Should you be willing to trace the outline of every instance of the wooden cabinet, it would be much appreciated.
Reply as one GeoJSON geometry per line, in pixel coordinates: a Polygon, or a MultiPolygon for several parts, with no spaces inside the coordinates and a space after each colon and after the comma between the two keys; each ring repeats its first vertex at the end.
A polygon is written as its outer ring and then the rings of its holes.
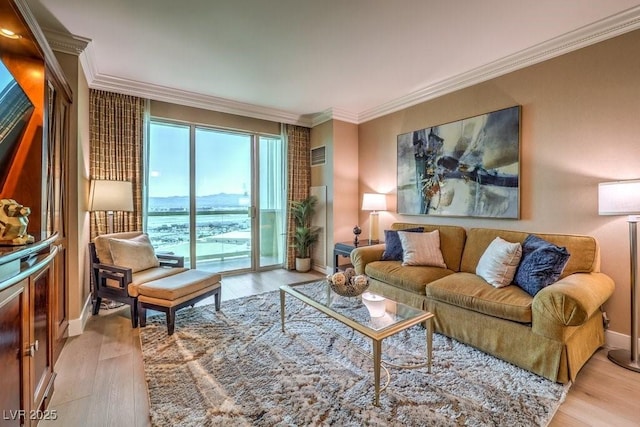
{"type": "Polygon", "coordinates": [[[0,27],[9,29],[19,35],[18,39],[0,38],[0,64],[3,76],[8,76],[0,90],[8,89],[13,96],[3,98],[0,110],[0,124],[12,132],[0,132],[0,198],[12,199],[31,209],[27,232],[37,238],[35,243],[16,247],[0,245],[0,412],[0,425],[21,425],[32,426],[47,415],[45,409],[53,391],[55,362],[64,344],[68,322],[68,297],[66,244],[68,213],[66,207],[68,188],[69,109],[72,94],[59,65],[25,0],[0,0],[0,27]]]}
{"type": "Polygon", "coordinates": [[[0,277],[0,364],[2,371],[0,378],[0,403],[2,426],[34,426],[41,419],[49,415],[46,408],[53,391],[54,377],[54,318],[51,301],[53,294],[54,266],[58,248],[50,245],[56,236],[17,251],[0,251],[0,266],[18,261],[20,271],[8,277],[0,277]]]}
{"type": "Polygon", "coordinates": [[[2,366],[2,383],[0,389],[0,407],[2,411],[2,426],[20,426],[22,422],[19,411],[26,409],[22,402],[29,399],[25,377],[28,378],[25,364],[24,351],[28,344],[28,319],[27,314],[29,309],[28,292],[28,278],[10,288],[0,292],[0,366],[2,366]]]}

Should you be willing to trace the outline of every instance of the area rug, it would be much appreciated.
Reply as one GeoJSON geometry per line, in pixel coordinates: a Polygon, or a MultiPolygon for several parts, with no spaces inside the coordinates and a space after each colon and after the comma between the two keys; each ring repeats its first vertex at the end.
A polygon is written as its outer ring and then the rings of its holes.
{"type": "MultiPolygon", "coordinates": [[[[438,334],[434,334],[432,372],[425,369],[390,369],[390,384],[381,394],[379,407],[371,405],[374,391],[370,340],[287,295],[286,333],[281,332],[278,291],[224,302],[219,313],[211,305],[184,309],[177,313],[175,333],[168,337],[164,315],[152,316],[140,331],[152,426],[395,426],[546,426],[565,397],[569,387],[557,384],[438,334]]],[[[425,358],[425,328],[416,326],[383,341],[383,358],[398,364],[420,363],[425,358]]]]}

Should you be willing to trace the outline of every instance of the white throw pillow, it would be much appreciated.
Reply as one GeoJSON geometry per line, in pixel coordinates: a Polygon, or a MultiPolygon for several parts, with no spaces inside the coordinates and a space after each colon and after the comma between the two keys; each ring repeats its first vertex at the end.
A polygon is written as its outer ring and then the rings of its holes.
{"type": "Polygon", "coordinates": [[[508,242],[497,236],[487,248],[481,257],[476,268],[476,274],[480,276],[489,283],[497,288],[508,286],[512,283],[516,270],[522,255],[522,251],[521,244],[508,242]]]}
{"type": "Polygon", "coordinates": [[[158,259],[147,235],[143,234],[131,239],[119,239],[115,238],[109,239],[110,250],[114,265],[130,268],[133,273],[155,267],[160,265],[158,259]]]}
{"type": "Polygon", "coordinates": [[[435,230],[430,232],[410,232],[398,231],[398,235],[400,239],[403,251],[403,266],[433,266],[445,268],[447,267],[444,261],[440,246],[440,241],[439,230],[435,230]]]}

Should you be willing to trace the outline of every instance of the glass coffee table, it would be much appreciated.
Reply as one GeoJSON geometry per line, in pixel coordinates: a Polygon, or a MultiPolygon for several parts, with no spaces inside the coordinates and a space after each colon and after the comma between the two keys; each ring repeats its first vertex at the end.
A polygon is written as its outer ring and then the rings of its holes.
{"type": "Polygon", "coordinates": [[[425,367],[431,372],[433,321],[434,314],[367,292],[359,297],[343,297],[332,291],[327,280],[280,286],[281,318],[282,331],[285,332],[285,298],[288,294],[319,311],[357,331],[372,340],[375,396],[373,401],[374,405],[379,406],[380,388],[380,372],[383,362],[382,357],[382,343],[384,339],[423,322],[426,327],[426,363],[411,365],[394,365],[388,362],[383,363],[395,367],[411,369],[425,367]],[[375,313],[378,307],[382,307],[383,311],[375,313]]]}

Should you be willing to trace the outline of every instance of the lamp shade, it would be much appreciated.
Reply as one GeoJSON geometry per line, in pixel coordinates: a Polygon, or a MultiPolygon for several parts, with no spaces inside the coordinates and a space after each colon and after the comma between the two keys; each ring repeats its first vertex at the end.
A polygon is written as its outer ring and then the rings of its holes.
{"type": "Polygon", "coordinates": [[[370,193],[364,193],[363,195],[362,210],[369,211],[383,211],[387,209],[386,202],[386,197],[384,194],[370,193]]]}
{"type": "Polygon", "coordinates": [[[132,186],[131,182],[125,181],[99,180],[93,180],[91,183],[89,206],[89,211],[133,211],[133,201],[132,186]]]}
{"type": "Polygon", "coordinates": [[[600,183],[598,189],[598,193],[599,215],[635,215],[640,214],[640,180],[628,180],[626,181],[620,181],[600,183]]]}

